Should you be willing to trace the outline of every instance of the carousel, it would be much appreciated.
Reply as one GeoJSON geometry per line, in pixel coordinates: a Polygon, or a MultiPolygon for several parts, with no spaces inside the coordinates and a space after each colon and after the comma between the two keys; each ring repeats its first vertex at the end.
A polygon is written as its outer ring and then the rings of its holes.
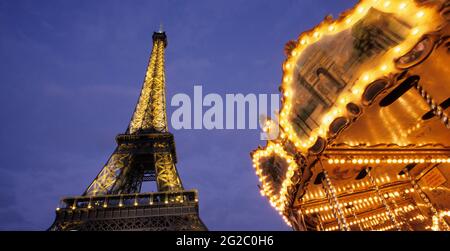
{"type": "Polygon", "coordinates": [[[265,146],[260,146],[251,153],[254,169],[260,181],[260,192],[279,213],[286,223],[297,231],[378,231],[450,230],[450,82],[450,1],[442,0],[417,1],[395,0],[363,0],[336,19],[327,16],[319,25],[301,34],[297,40],[288,42],[285,47],[286,59],[283,65],[283,76],[280,88],[282,95],[282,104],[279,116],[266,121],[264,130],[271,136],[265,146]]]}

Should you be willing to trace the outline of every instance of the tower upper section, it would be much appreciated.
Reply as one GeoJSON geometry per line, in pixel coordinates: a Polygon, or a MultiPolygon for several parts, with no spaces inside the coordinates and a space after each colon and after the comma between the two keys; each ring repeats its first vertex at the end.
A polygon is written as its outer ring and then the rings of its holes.
{"type": "Polygon", "coordinates": [[[168,130],[166,109],[165,86],[165,49],[167,45],[167,37],[164,31],[153,32],[153,46],[140,96],[127,132],[127,133],[132,134],[147,132],[167,132],[168,130]]]}

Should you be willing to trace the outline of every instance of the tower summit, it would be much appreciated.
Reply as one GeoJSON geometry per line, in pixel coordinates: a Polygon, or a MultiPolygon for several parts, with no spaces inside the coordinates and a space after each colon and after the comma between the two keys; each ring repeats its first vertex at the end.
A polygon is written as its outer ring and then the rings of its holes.
{"type": "Polygon", "coordinates": [[[165,74],[164,55],[167,44],[167,36],[161,27],[158,32],[153,33],[153,46],[144,81],[138,101],[129,125],[125,133],[116,136],[117,146],[105,165],[97,176],[88,187],[82,196],[76,197],[63,198],[56,212],[56,218],[50,229],[54,231],[77,230],[148,230],[152,231],[171,230],[207,230],[198,214],[198,198],[197,191],[184,189],[176,168],[177,159],[176,155],[174,137],[168,130],[165,91],[165,74]],[[157,192],[147,192],[141,191],[144,182],[156,182],[157,192]]]}

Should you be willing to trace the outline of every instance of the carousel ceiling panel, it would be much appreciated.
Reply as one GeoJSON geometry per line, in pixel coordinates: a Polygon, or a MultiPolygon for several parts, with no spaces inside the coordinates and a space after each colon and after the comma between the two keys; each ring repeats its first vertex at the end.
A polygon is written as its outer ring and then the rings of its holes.
{"type": "Polygon", "coordinates": [[[447,210],[450,206],[450,170],[449,172],[450,165],[442,163],[440,164],[435,164],[432,168],[428,169],[424,172],[420,173],[420,175],[418,183],[422,189],[433,202],[437,210],[447,210]]]}
{"type": "MultiPolygon", "coordinates": [[[[323,162],[322,164],[324,169],[328,172],[329,177],[336,190],[338,196],[358,199],[373,194],[375,189],[369,180],[365,171],[366,168],[370,168],[375,181],[378,186],[389,188],[404,187],[409,189],[410,184],[406,176],[400,174],[407,164],[365,164],[363,163],[359,165],[334,164],[330,164],[323,162]]],[[[314,173],[304,196],[303,203],[309,201],[324,200],[326,197],[322,186],[321,177],[323,175],[322,168],[317,165],[314,168],[314,173]]],[[[420,164],[417,164],[414,170],[420,172],[427,168],[428,163],[424,163],[420,164]]]]}
{"type": "MultiPolygon", "coordinates": [[[[360,173],[345,172],[343,175],[341,168],[328,166],[324,169],[329,169],[330,177],[332,184],[337,192],[337,198],[342,207],[343,212],[351,229],[356,230],[364,229],[371,230],[390,230],[385,228],[395,227],[388,216],[383,200],[392,206],[392,213],[397,218],[404,217],[408,220],[400,221],[408,226],[401,226],[405,229],[420,229],[425,230],[426,226],[424,223],[425,217],[422,213],[421,209],[422,205],[415,203],[416,194],[413,187],[407,178],[403,175],[394,174],[398,171],[403,169],[403,166],[394,166],[391,173],[396,178],[390,178],[390,175],[385,173],[383,166],[372,167],[371,173],[377,185],[378,193],[367,177],[361,177],[360,173]],[[341,178],[346,175],[348,178],[341,178]]],[[[329,200],[326,196],[326,190],[324,186],[317,181],[322,172],[319,172],[314,176],[315,182],[311,182],[304,197],[296,203],[298,209],[308,217],[320,218],[323,230],[339,230],[338,225],[329,200]]],[[[429,169],[428,164],[416,165],[414,173],[422,173],[429,169]]]]}
{"type": "Polygon", "coordinates": [[[332,141],[332,145],[346,144],[351,146],[360,145],[395,144],[402,146],[409,145],[440,144],[449,146],[450,130],[442,123],[438,117],[434,116],[424,121],[423,116],[431,110],[426,102],[415,88],[411,88],[392,103],[384,107],[380,106],[380,103],[396,90],[386,91],[385,95],[379,95],[372,106],[366,107],[358,118],[346,128],[332,141]]]}
{"type": "MultiPolygon", "coordinates": [[[[426,147],[428,146],[414,148],[406,147],[389,146],[367,147],[361,147],[331,148],[326,150],[318,161],[309,167],[313,173],[310,180],[304,181],[307,185],[305,190],[297,192],[297,203],[301,197],[305,203],[305,200],[323,199],[325,195],[323,192],[321,180],[323,174],[323,170],[326,170],[331,181],[336,188],[337,194],[340,196],[350,195],[354,193],[360,193],[364,194],[364,191],[373,191],[374,187],[369,181],[366,171],[368,167],[378,186],[388,186],[409,183],[407,176],[404,175],[404,169],[409,170],[410,175],[414,178],[421,179],[424,173],[432,168],[450,166],[450,148],[426,147]]],[[[443,170],[444,175],[450,175],[450,171],[443,170]]]]}
{"type": "Polygon", "coordinates": [[[409,225],[402,227],[425,230],[430,228],[429,220],[431,217],[428,206],[421,199],[417,190],[405,173],[405,169],[409,170],[411,177],[418,181],[419,186],[429,198],[436,202],[436,209],[444,210],[450,207],[450,192],[448,188],[450,175],[450,159],[441,158],[427,161],[422,164],[419,158],[417,162],[413,159],[407,160],[407,164],[403,163],[405,159],[401,163],[389,161],[375,161],[367,163],[363,160],[360,164],[349,165],[335,159],[325,159],[312,167],[314,173],[305,190],[302,197],[298,197],[294,207],[309,217],[319,217],[324,230],[339,230],[338,226],[327,196],[326,188],[323,184],[323,170],[326,170],[332,185],[336,191],[336,197],[342,205],[342,209],[348,220],[349,225],[353,228],[359,227],[357,222],[366,219],[366,229],[370,229],[370,222],[378,228],[393,227],[386,213],[386,209],[377,193],[374,185],[370,180],[366,170],[370,167],[370,173],[379,190],[381,195],[391,206],[396,205],[393,213],[406,218],[409,225]],[[404,210],[399,213],[395,210],[404,210]],[[428,219],[426,225],[424,219],[428,219]]]}
{"type": "MultiPolygon", "coordinates": [[[[364,109],[361,116],[338,136],[333,142],[334,144],[345,143],[350,145],[361,144],[366,144],[370,145],[388,143],[403,145],[411,144],[418,145],[438,143],[449,145],[450,133],[444,121],[445,117],[436,116],[431,107],[439,105],[443,113],[447,115],[450,110],[450,85],[446,84],[450,75],[450,69],[447,65],[450,60],[450,54],[446,45],[447,40],[438,35],[434,34],[423,37],[409,53],[397,60],[398,64],[405,69],[404,76],[402,80],[396,80],[397,86],[383,91],[372,101],[373,105],[364,109]],[[405,92],[401,93],[403,85],[410,89],[405,92]],[[405,83],[412,83],[407,86],[405,83]]],[[[450,27],[446,27],[442,33],[450,27]]]]}

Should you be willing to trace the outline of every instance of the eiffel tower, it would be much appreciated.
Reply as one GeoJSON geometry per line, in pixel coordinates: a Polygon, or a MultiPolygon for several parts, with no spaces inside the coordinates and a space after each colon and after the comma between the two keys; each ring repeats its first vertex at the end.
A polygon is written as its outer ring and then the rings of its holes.
{"type": "Polygon", "coordinates": [[[153,47],[141,93],[129,126],[124,134],[119,134],[116,138],[117,146],[104,167],[82,195],[78,197],[63,198],[56,210],[56,218],[49,231],[66,231],[71,230],[88,231],[140,230],[155,231],[208,230],[199,217],[197,190],[184,190],[176,168],[177,161],[174,137],[168,130],[166,110],[164,53],[167,45],[167,38],[165,32],[161,29],[153,34],[153,47]],[[141,192],[143,182],[156,182],[157,192],[141,192]]]}

